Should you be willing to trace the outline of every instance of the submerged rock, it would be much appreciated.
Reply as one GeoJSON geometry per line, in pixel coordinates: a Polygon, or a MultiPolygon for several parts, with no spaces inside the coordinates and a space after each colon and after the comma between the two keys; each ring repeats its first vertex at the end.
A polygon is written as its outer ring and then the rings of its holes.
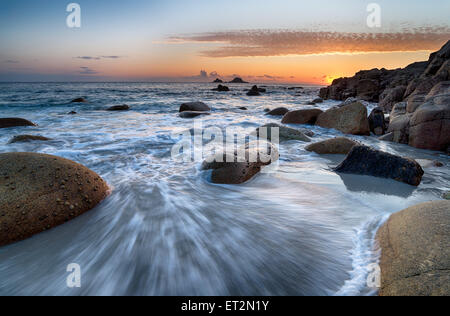
{"type": "Polygon", "coordinates": [[[317,117],[316,125],[326,128],[331,128],[336,129],[346,134],[361,135],[370,135],[370,131],[368,118],[367,109],[363,104],[358,102],[339,108],[332,108],[321,114],[317,117]]]}
{"type": "Polygon", "coordinates": [[[83,98],[77,98],[73,100],[69,103],[88,103],[86,102],[88,101],[83,98]]]}
{"type": "Polygon", "coordinates": [[[305,142],[309,142],[311,141],[302,131],[295,129],[279,125],[274,123],[270,123],[263,126],[257,129],[256,132],[257,137],[262,137],[260,136],[265,134],[260,130],[266,128],[267,138],[268,141],[272,141],[272,130],[273,128],[278,129],[279,136],[279,140],[282,141],[293,140],[297,140],[305,142]]]}
{"type": "Polygon", "coordinates": [[[306,147],[306,151],[314,152],[318,154],[338,154],[347,155],[351,150],[355,146],[360,144],[356,142],[347,138],[341,137],[336,137],[338,138],[331,139],[316,143],[310,145],[306,147]]]}
{"type": "Polygon", "coordinates": [[[93,208],[107,196],[109,189],[105,181],[94,172],[79,164],[62,158],[48,155],[32,153],[8,153],[0,155],[0,245],[5,245],[28,238],[36,234],[64,223],[76,217],[93,208]]]}
{"type": "Polygon", "coordinates": [[[207,112],[191,111],[186,111],[182,112],[178,115],[182,118],[194,118],[203,115],[209,115],[211,114],[207,112]]]}
{"type": "Polygon", "coordinates": [[[69,115],[75,115],[78,113],[74,111],[72,111],[67,114],[69,115]]]}
{"type": "Polygon", "coordinates": [[[37,141],[47,141],[52,140],[46,137],[35,135],[19,135],[14,137],[9,141],[10,145],[12,143],[24,142],[37,141]]]}
{"type": "Polygon", "coordinates": [[[379,151],[363,145],[357,145],[359,146],[354,146],[346,158],[335,170],[337,173],[344,173],[366,175],[384,178],[389,178],[415,186],[418,186],[421,182],[424,172],[421,166],[414,160],[397,156],[387,153],[379,151]]]}
{"type": "Polygon", "coordinates": [[[188,102],[190,103],[185,103],[181,105],[179,112],[191,111],[196,112],[207,112],[211,111],[211,108],[209,106],[202,102],[188,102]]]}
{"type": "Polygon", "coordinates": [[[283,107],[280,107],[275,109],[267,111],[267,114],[265,115],[274,116],[283,116],[290,111],[288,109],[283,107]]]}
{"type": "Polygon", "coordinates": [[[130,110],[130,107],[127,105],[115,105],[117,106],[113,106],[107,109],[107,111],[126,111],[130,110]]]}
{"type": "Polygon", "coordinates": [[[414,206],[393,215],[389,219],[379,230],[377,234],[377,240],[381,248],[380,266],[381,270],[381,283],[380,296],[446,296],[450,295],[450,242],[450,201],[435,201],[414,206]]]}
{"type": "Polygon", "coordinates": [[[306,124],[313,125],[315,124],[317,119],[323,112],[322,110],[318,109],[305,109],[303,110],[298,110],[289,112],[285,114],[282,120],[283,125],[284,124],[306,124]]]}
{"type": "Polygon", "coordinates": [[[256,85],[252,87],[247,93],[248,96],[260,96],[261,93],[266,91],[264,90],[266,89],[262,89],[258,88],[256,85]]]}
{"type": "Polygon", "coordinates": [[[275,146],[267,142],[261,141],[255,141],[245,145],[243,149],[245,152],[245,157],[242,157],[244,162],[239,162],[238,156],[238,152],[231,153],[231,159],[227,160],[227,154],[221,154],[209,158],[202,164],[202,170],[212,170],[211,181],[217,184],[240,184],[244,183],[252,178],[261,171],[264,166],[267,166],[279,159],[279,153],[275,146]]]}
{"type": "Polygon", "coordinates": [[[27,120],[20,118],[0,118],[0,128],[9,128],[13,127],[30,126],[36,126],[35,124],[27,120]]]}
{"type": "Polygon", "coordinates": [[[214,89],[213,90],[213,91],[224,92],[229,92],[230,90],[227,86],[219,85],[218,86],[218,87],[214,89]]]}

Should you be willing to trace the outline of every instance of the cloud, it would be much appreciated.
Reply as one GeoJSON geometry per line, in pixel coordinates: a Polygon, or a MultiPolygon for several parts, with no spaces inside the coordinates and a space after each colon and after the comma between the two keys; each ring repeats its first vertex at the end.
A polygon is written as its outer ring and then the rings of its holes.
{"type": "Polygon", "coordinates": [[[319,54],[332,53],[353,53],[418,51],[427,50],[431,51],[439,49],[450,37],[450,27],[426,27],[412,29],[408,31],[393,33],[356,33],[334,32],[314,32],[294,30],[249,30],[183,35],[169,37],[169,43],[212,43],[220,46],[215,48],[201,51],[200,56],[213,58],[234,57],[274,56],[319,54]]]}
{"type": "Polygon", "coordinates": [[[73,57],[74,59],[89,60],[93,60],[110,59],[119,59],[124,57],[122,56],[117,56],[113,55],[111,56],[81,56],[73,57]]]}
{"type": "Polygon", "coordinates": [[[89,67],[87,67],[83,66],[85,67],[80,67],[81,71],[80,70],[80,74],[85,75],[92,75],[100,73],[94,70],[89,67]]]}

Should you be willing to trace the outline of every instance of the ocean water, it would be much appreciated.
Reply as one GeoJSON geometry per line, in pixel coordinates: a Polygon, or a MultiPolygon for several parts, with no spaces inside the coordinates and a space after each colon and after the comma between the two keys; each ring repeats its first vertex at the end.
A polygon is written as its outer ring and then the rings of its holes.
{"type": "MultiPolygon", "coordinates": [[[[194,121],[177,117],[181,102],[202,101],[213,107],[212,115],[200,118],[204,127],[233,128],[240,133],[249,134],[259,126],[271,122],[279,123],[281,119],[264,116],[264,109],[284,106],[292,109],[309,108],[305,104],[317,96],[318,87],[306,87],[302,90],[290,90],[284,85],[268,85],[266,94],[260,97],[246,97],[245,92],[249,85],[230,85],[232,93],[212,93],[213,84],[53,83],[37,84],[0,84],[0,117],[22,117],[37,123],[38,127],[21,127],[0,130],[0,152],[37,152],[61,156],[83,164],[100,174],[112,187],[112,194],[93,210],[61,226],[18,243],[0,249],[0,295],[375,295],[377,290],[367,287],[368,267],[379,259],[374,238],[377,228],[391,214],[418,203],[440,199],[443,192],[450,189],[449,157],[441,153],[416,149],[404,145],[382,142],[373,137],[349,137],[381,150],[417,159],[432,159],[444,163],[444,167],[426,168],[422,184],[416,188],[395,181],[364,176],[335,174],[331,169],[343,160],[344,156],[321,156],[305,151],[306,143],[295,141],[280,144],[281,159],[277,172],[260,174],[243,185],[215,185],[208,182],[209,173],[200,170],[200,161],[180,163],[172,158],[171,149],[179,140],[173,133],[194,128],[194,121]],[[67,264],[76,263],[81,267],[81,288],[67,288],[67,264]],[[12,137],[20,134],[42,135],[54,139],[47,142],[7,144],[12,137]],[[106,107],[125,103],[133,108],[127,112],[105,112],[106,107]],[[69,104],[70,100],[82,96],[90,100],[88,104],[69,104]],[[78,115],[66,115],[74,109],[78,115]],[[239,110],[244,105],[249,111],[239,110]]],[[[342,135],[337,131],[311,126],[301,126],[314,132],[313,142],[342,135]]],[[[327,101],[317,106],[323,109],[336,105],[336,101],[327,101]]]]}

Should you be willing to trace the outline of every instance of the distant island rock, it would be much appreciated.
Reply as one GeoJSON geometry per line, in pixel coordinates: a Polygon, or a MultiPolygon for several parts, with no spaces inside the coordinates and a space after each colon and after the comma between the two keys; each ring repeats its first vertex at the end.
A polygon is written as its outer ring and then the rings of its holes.
{"type": "Polygon", "coordinates": [[[223,80],[222,80],[218,78],[211,83],[224,83],[223,80]]]}
{"type": "Polygon", "coordinates": [[[237,77],[235,78],[231,81],[229,83],[244,84],[250,83],[245,81],[241,78],[237,77]]]}

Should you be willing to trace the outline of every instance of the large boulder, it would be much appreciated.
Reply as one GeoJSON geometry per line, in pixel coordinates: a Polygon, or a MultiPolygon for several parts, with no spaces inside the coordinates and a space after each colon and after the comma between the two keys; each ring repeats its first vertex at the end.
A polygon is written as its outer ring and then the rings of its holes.
{"type": "Polygon", "coordinates": [[[376,107],[371,113],[368,118],[369,122],[370,131],[376,135],[379,136],[384,135],[386,131],[386,125],[384,113],[383,109],[380,107],[376,107]]]}
{"type": "Polygon", "coordinates": [[[273,109],[266,113],[266,115],[273,116],[283,116],[290,111],[289,110],[289,109],[282,107],[278,107],[280,108],[273,109]]]}
{"type": "Polygon", "coordinates": [[[190,103],[186,103],[182,104],[179,110],[179,112],[191,111],[198,112],[207,112],[211,111],[211,108],[209,106],[202,102],[188,102],[190,103]]]}
{"type": "Polygon", "coordinates": [[[314,125],[316,122],[319,115],[323,113],[323,111],[319,109],[305,109],[303,110],[298,110],[289,112],[285,114],[282,120],[283,125],[284,124],[307,124],[314,125]]]}
{"type": "Polygon", "coordinates": [[[366,175],[384,178],[389,178],[415,186],[418,186],[421,182],[424,172],[420,165],[414,160],[397,156],[387,153],[379,151],[363,145],[357,145],[359,146],[354,146],[346,158],[335,170],[337,173],[344,173],[366,175]]]}
{"type": "Polygon", "coordinates": [[[389,219],[379,230],[377,234],[377,240],[381,250],[380,266],[381,270],[381,288],[379,292],[379,296],[450,296],[450,201],[443,200],[426,203],[414,206],[393,215],[389,219]]]}
{"type": "Polygon", "coordinates": [[[406,90],[406,86],[396,86],[398,87],[390,88],[385,90],[381,93],[380,98],[379,106],[385,110],[387,111],[391,111],[393,106],[397,103],[403,101],[404,95],[406,90]]]}
{"type": "Polygon", "coordinates": [[[317,117],[316,125],[326,128],[333,128],[338,130],[346,134],[363,135],[370,135],[369,123],[368,118],[367,108],[359,102],[357,102],[340,108],[332,108],[321,114],[317,117]]]}
{"type": "Polygon", "coordinates": [[[21,126],[36,126],[35,124],[27,120],[20,118],[0,118],[0,128],[20,127],[21,126]]]}
{"type": "Polygon", "coordinates": [[[48,155],[32,153],[8,153],[0,155],[0,245],[4,245],[25,239],[33,235],[64,223],[80,215],[96,206],[108,195],[109,189],[105,181],[94,172],[83,166],[70,160],[48,155]]]}
{"type": "Polygon", "coordinates": [[[219,154],[213,157],[208,158],[202,165],[202,170],[212,170],[211,181],[217,184],[240,184],[244,183],[252,178],[261,171],[263,167],[267,166],[279,159],[279,154],[277,148],[270,143],[262,141],[253,141],[255,142],[247,143],[242,149],[245,154],[242,158],[238,155],[239,151],[236,151],[227,156],[227,154],[219,154]]]}
{"type": "Polygon", "coordinates": [[[318,154],[338,154],[347,155],[351,150],[355,146],[359,144],[354,141],[347,138],[341,137],[336,137],[338,138],[331,139],[316,143],[310,145],[306,147],[306,151],[314,152],[318,154]]]}
{"type": "Polygon", "coordinates": [[[309,142],[311,141],[302,131],[273,123],[270,123],[258,128],[256,131],[256,136],[258,137],[267,136],[267,140],[272,142],[272,129],[276,129],[278,132],[279,141],[283,141],[296,140],[305,142],[309,142]]]}
{"type": "Polygon", "coordinates": [[[426,97],[425,103],[418,107],[412,116],[410,121],[409,136],[409,145],[418,148],[445,151],[450,144],[450,82],[442,82],[435,86],[426,97]]]}
{"type": "Polygon", "coordinates": [[[52,139],[49,139],[49,138],[37,135],[16,135],[18,136],[14,136],[9,142],[9,144],[22,142],[41,141],[48,141],[52,139]]]}
{"type": "Polygon", "coordinates": [[[403,115],[398,115],[393,117],[392,116],[390,121],[389,126],[387,133],[390,134],[392,133],[393,137],[392,141],[395,142],[404,144],[408,144],[409,142],[410,124],[411,114],[405,114],[403,115]]]}

